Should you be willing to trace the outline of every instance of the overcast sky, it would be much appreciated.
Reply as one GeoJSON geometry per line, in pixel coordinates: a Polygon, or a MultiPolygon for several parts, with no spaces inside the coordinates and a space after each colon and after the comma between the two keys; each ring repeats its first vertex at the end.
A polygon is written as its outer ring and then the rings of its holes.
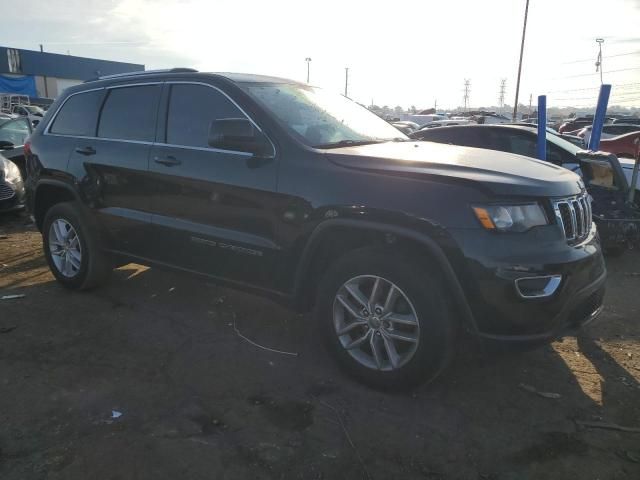
{"type": "MultiPolygon", "coordinates": [[[[42,42],[46,51],[145,64],[147,69],[189,65],[201,70],[260,73],[306,80],[306,57],[311,57],[311,83],[338,91],[344,90],[344,67],[349,67],[349,96],[365,104],[429,107],[437,100],[439,108],[452,108],[462,104],[464,78],[471,79],[471,106],[497,105],[501,78],[507,81],[506,103],[513,104],[525,0],[452,0],[424,1],[326,0],[311,2],[290,0],[22,0],[2,10],[3,26],[0,30],[0,45],[35,50],[42,42]]],[[[640,0],[531,0],[530,4],[520,97],[521,103],[528,103],[529,95],[547,94],[550,106],[593,106],[600,81],[594,65],[597,53],[596,37],[604,38],[604,80],[614,84],[612,104],[640,107],[640,0]]]]}

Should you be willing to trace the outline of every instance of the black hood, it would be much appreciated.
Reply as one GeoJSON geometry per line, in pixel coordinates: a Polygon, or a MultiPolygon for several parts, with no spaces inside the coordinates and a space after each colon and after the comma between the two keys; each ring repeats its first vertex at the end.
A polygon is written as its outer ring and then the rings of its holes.
{"type": "Polygon", "coordinates": [[[395,172],[419,176],[440,177],[449,181],[459,180],[478,183],[482,187],[487,188],[497,195],[531,196],[538,197],[559,197],[579,194],[585,188],[578,174],[546,162],[519,155],[490,150],[455,146],[429,142],[386,142],[377,144],[339,148],[326,151],[330,160],[345,167],[377,171],[395,172]]]}

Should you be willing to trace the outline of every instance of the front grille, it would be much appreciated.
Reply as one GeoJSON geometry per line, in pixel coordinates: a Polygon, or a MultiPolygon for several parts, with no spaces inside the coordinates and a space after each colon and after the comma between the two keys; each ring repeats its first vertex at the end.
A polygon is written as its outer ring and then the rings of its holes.
{"type": "Polygon", "coordinates": [[[554,201],[553,205],[557,220],[563,229],[567,242],[573,244],[578,243],[587,237],[591,229],[592,222],[591,199],[587,192],[577,196],[559,199],[554,201]]]}
{"type": "Polygon", "coordinates": [[[6,200],[12,198],[15,194],[14,190],[8,185],[4,183],[0,182],[0,200],[6,200]]]}

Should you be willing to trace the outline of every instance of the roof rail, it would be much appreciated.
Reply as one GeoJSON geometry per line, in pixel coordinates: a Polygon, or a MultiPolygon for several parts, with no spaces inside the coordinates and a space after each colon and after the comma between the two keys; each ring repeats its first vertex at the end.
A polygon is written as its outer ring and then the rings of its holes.
{"type": "Polygon", "coordinates": [[[99,80],[119,78],[123,77],[138,76],[147,75],[159,73],[191,73],[198,72],[198,70],[191,68],[179,67],[175,67],[177,68],[151,70],[135,71],[115,74],[109,75],[101,76],[91,79],[85,81],[85,83],[99,80]]]}

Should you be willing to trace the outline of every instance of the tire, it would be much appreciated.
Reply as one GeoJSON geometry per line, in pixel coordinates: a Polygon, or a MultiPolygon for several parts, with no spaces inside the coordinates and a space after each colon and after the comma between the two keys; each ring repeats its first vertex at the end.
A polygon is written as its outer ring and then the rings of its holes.
{"type": "MultiPolygon", "coordinates": [[[[369,386],[385,390],[403,390],[435,379],[447,366],[452,356],[455,330],[442,281],[437,272],[428,272],[418,267],[409,260],[387,249],[365,248],[347,254],[330,266],[322,280],[317,293],[316,310],[317,325],[330,351],[347,373],[369,386]],[[369,298],[376,282],[376,277],[380,278],[376,299],[373,303],[380,307],[366,318],[367,325],[354,321],[353,311],[362,306],[350,292],[354,284],[358,284],[360,292],[369,298]],[[391,286],[400,291],[395,293],[395,305],[388,309],[384,306],[391,286]],[[397,311],[387,319],[415,319],[417,324],[406,324],[382,319],[392,310],[397,311]],[[369,336],[359,348],[347,350],[353,340],[362,339],[366,331],[369,336]],[[392,365],[390,352],[387,345],[389,339],[394,341],[396,365],[392,365]],[[414,339],[416,343],[390,338],[391,333],[414,339]],[[338,335],[338,329],[351,328],[353,323],[360,324],[344,335],[338,335]],[[378,355],[374,355],[373,342],[377,345],[378,355]],[[346,299],[350,310],[342,302],[346,299]]],[[[361,316],[368,313],[362,311],[357,312],[361,316]]]]}
{"type": "Polygon", "coordinates": [[[69,202],[55,204],[49,209],[45,216],[42,229],[44,254],[51,270],[57,281],[67,288],[77,290],[88,290],[96,287],[106,282],[111,273],[112,267],[106,254],[101,247],[96,229],[86,217],[81,212],[77,204],[69,202]],[[69,240],[69,244],[61,246],[60,238],[66,236],[69,240]],[[62,255],[53,253],[64,251],[66,246],[66,254],[62,255]],[[76,257],[79,249],[80,258],[76,257]],[[69,259],[67,264],[65,258],[69,259]]]}

